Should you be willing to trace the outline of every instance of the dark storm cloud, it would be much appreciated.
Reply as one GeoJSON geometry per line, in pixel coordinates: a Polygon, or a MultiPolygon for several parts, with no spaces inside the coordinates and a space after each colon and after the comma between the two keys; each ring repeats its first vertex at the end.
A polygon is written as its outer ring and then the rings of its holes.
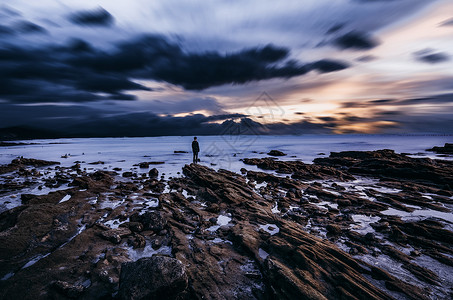
{"type": "Polygon", "coordinates": [[[25,34],[44,34],[48,33],[46,29],[41,26],[31,22],[27,21],[21,21],[15,24],[15,29],[19,32],[25,34]]]}
{"type": "Polygon", "coordinates": [[[83,26],[105,26],[107,27],[113,25],[114,21],[114,17],[107,11],[100,7],[98,9],[81,11],[74,13],[69,16],[69,20],[74,23],[83,26]]]}
{"type": "Polygon", "coordinates": [[[67,46],[60,47],[52,46],[45,48],[5,47],[0,47],[0,79],[4,84],[0,88],[0,98],[18,102],[80,102],[107,99],[131,100],[136,97],[121,92],[132,90],[151,90],[148,88],[134,82],[120,73],[94,73],[79,66],[72,66],[66,61],[81,52],[91,50],[91,46],[79,40],[73,41],[67,46]],[[101,96],[95,93],[106,93],[111,95],[101,96]]]}
{"type": "Polygon", "coordinates": [[[436,52],[435,50],[431,49],[424,49],[413,53],[413,54],[416,60],[426,63],[432,64],[441,63],[449,60],[450,59],[448,54],[441,52],[436,52]]]}
{"type": "Polygon", "coordinates": [[[289,49],[270,45],[260,48],[246,49],[235,53],[221,54],[217,52],[195,53],[184,52],[179,45],[174,44],[161,37],[148,35],[119,45],[116,51],[107,54],[101,53],[85,53],[70,61],[74,65],[81,65],[98,72],[112,71],[121,72],[130,72],[131,76],[139,78],[164,81],[181,86],[189,90],[202,90],[214,86],[226,84],[242,84],[247,82],[275,78],[288,78],[305,74],[313,70],[323,73],[341,70],[349,66],[344,62],[329,60],[321,60],[313,63],[303,64],[293,61],[288,61],[282,65],[276,66],[277,63],[281,63],[288,57],[289,49]]]}
{"type": "Polygon", "coordinates": [[[368,50],[373,48],[379,45],[379,42],[368,34],[362,32],[356,31],[352,31],[341,36],[334,40],[334,45],[339,48],[342,49],[364,50],[368,50]]]}
{"type": "Polygon", "coordinates": [[[76,83],[76,88],[82,90],[94,92],[105,92],[115,94],[123,90],[145,90],[150,91],[151,89],[142,85],[138,84],[118,75],[116,76],[103,75],[93,74],[88,74],[83,78],[79,79],[76,83]]]}
{"type": "Polygon", "coordinates": [[[349,65],[343,62],[324,59],[326,60],[321,60],[314,63],[308,65],[310,69],[316,70],[321,73],[325,73],[339,71],[349,67],[349,65]]]}
{"type": "Polygon", "coordinates": [[[2,25],[0,25],[0,36],[6,36],[15,34],[14,30],[13,30],[10,28],[6,26],[2,25]]]}
{"type": "Polygon", "coordinates": [[[178,44],[172,43],[163,37],[147,35],[117,44],[113,50],[108,51],[97,49],[83,40],[74,39],[64,46],[51,45],[46,47],[32,48],[13,46],[0,47],[0,80],[9,83],[7,87],[0,88],[0,95],[3,99],[24,102],[51,102],[85,101],[107,99],[132,100],[133,96],[123,93],[127,91],[142,90],[149,91],[150,88],[134,82],[133,79],[142,79],[162,81],[181,86],[189,90],[200,90],[225,84],[242,84],[247,82],[275,78],[288,78],[305,74],[311,71],[323,73],[338,71],[349,67],[345,62],[326,59],[304,64],[288,59],[289,49],[271,45],[243,50],[235,53],[221,54],[217,52],[197,53],[186,53],[178,44]],[[110,95],[102,96],[97,93],[106,93],[110,95]]]}

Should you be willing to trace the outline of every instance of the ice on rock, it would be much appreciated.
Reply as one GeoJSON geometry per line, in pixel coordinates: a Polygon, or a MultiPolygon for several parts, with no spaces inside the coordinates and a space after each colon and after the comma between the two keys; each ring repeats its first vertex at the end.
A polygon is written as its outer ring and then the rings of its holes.
{"type": "Polygon", "coordinates": [[[222,226],[228,225],[231,220],[232,219],[228,216],[224,215],[219,215],[217,219],[217,225],[214,225],[208,228],[207,230],[211,232],[214,232],[222,226]]]}
{"type": "Polygon", "coordinates": [[[389,209],[382,211],[381,213],[385,215],[390,215],[401,216],[402,218],[401,219],[405,221],[412,220],[420,220],[432,217],[436,218],[441,219],[448,222],[449,223],[453,223],[453,213],[451,212],[442,212],[430,209],[421,209],[415,210],[412,212],[407,212],[399,210],[393,208],[389,208],[389,209]]]}
{"type": "Polygon", "coordinates": [[[269,253],[268,253],[264,250],[261,248],[259,248],[259,253],[258,253],[261,259],[265,260],[269,255],[269,253]]]}
{"type": "Polygon", "coordinates": [[[153,255],[160,254],[171,256],[172,254],[172,248],[169,246],[162,246],[158,249],[157,250],[153,249],[151,244],[147,240],[145,247],[141,248],[133,249],[132,247],[128,247],[128,254],[130,259],[134,261],[136,261],[141,258],[146,257],[152,257],[153,255]]]}
{"type": "Polygon", "coordinates": [[[260,225],[259,228],[267,232],[272,235],[277,234],[279,232],[279,228],[274,224],[266,224],[264,225],[260,225]]]}
{"type": "Polygon", "coordinates": [[[362,234],[370,233],[374,233],[376,231],[368,224],[378,222],[381,218],[377,216],[370,216],[358,214],[353,214],[352,217],[353,221],[357,224],[351,224],[351,229],[362,234]]]}
{"type": "Polygon", "coordinates": [[[63,197],[59,202],[60,203],[65,202],[71,199],[71,195],[67,195],[63,197]]]}

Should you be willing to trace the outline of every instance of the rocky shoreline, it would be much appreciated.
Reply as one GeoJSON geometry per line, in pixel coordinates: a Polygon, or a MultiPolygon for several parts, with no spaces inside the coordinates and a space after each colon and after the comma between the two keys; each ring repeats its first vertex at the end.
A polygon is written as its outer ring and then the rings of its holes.
{"type": "Polygon", "coordinates": [[[62,167],[56,162],[19,158],[0,168],[0,196],[14,191],[21,196],[0,207],[0,299],[141,299],[146,297],[178,299],[450,299],[453,295],[453,161],[411,157],[390,150],[334,152],[309,164],[298,161],[287,161],[280,151],[270,153],[278,157],[244,159],[241,174],[194,164],[183,166],[181,177],[162,179],[153,165],[161,162],[139,164],[141,170],[151,168],[145,173],[97,170],[90,172],[76,164],[70,167],[62,167]],[[257,166],[260,170],[247,170],[248,166],[257,166]],[[34,192],[49,188],[49,193],[34,192]]]}

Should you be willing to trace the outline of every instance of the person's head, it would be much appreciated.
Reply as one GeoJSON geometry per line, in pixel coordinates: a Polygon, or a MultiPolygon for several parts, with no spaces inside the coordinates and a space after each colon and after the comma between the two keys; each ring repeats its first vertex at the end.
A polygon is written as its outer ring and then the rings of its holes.
{"type": "Polygon", "coordinates": [[[195,142],[197,139],[197,137],[194,137],[195,142]]]}

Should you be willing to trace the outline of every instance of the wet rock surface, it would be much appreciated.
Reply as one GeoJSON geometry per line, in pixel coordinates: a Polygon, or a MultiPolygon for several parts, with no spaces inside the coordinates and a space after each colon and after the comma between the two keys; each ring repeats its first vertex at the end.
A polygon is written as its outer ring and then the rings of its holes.
{"type": "Polygon", "coordinates": [[[17,158],[13,160],[10,164],[0,166],[0,174],[2,174],[10,172],[21,169],[25,169],[30,166],[35,167],[49,166],[52,165],[61,164],[58,162],[41,160],[37,159],[27,158],[20,157],[22,158],[17,158]]]}
{"type": "Polygon", "coordinates": [[[347,151],[316,159],[314,165],[296,161],[282,161],[276,158],[246,159],[240,174],[225,170],[214,170],[202,165],[192,164],[183,167],[183,176],[160,181],[155,171],[140,174],[135,170],[119,173],[101,170],[88,171],[76,165],[66,169],[50,162],[21,158],[2,168],[1,182],[3,194],[19,195],[4,206],[0,215],[0,299],[124,299],[161,298],[161,294],[171,299],[451,299],[453,284],[453,195],[451,187],[453,163],[447,161],[413,158],[387,150],[365,152],[347,151]],[[36,193],[40,186],[49,189],[47,193],[36,193]],[[246,170],[251,165],[262,170],[246,170]]]}

